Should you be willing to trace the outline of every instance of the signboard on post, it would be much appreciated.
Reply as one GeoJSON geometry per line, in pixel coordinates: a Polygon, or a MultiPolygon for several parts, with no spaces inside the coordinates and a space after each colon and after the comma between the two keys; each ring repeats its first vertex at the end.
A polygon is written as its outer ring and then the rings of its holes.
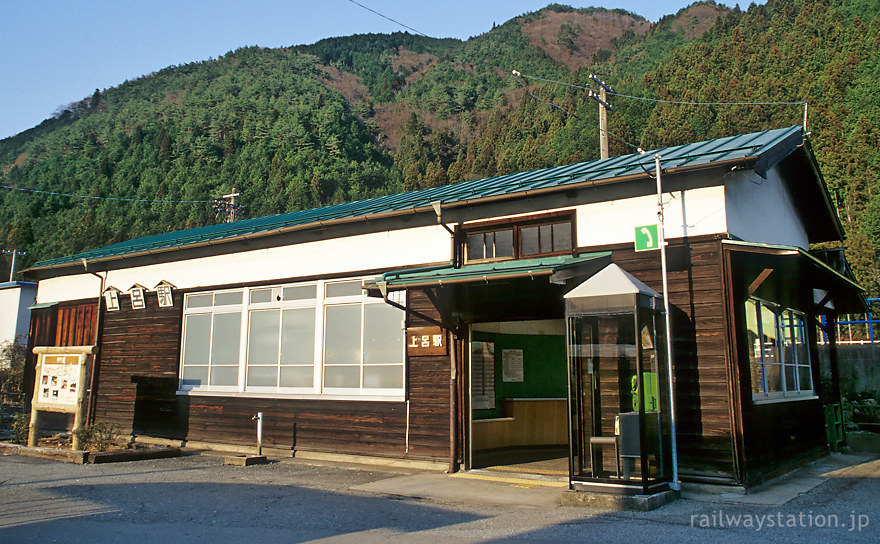
{"type": "MultiPolygon", "coordinates": [[[[35,347],[33,351],[38,357],[35,375],[35,380],[29,429],[28,446],[37,446],[41,411],[74,413],[74,432],[82,428],[84,393],[88,382],[89,359],[98,349],[94,346],[69,346],[67,347],[35,347]]],[[[74,433],[73,450],[79,449],[79,441],[74,433]]]]}
{"type": "Polygon", "coordinates": [[[660,249],[659,241],[658,224],[653,224],[651,225],[639,226],[635,227],[635,251],[644,251],[660,249]]]}

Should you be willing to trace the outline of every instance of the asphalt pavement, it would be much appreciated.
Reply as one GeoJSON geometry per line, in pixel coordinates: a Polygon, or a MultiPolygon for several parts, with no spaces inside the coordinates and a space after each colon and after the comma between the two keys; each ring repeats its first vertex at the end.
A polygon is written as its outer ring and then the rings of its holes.
{"type": "Polygon", "coordinates": [[[876,542],[880,517],[880,460],[866,455],[835,455],[753,494],[744,495],[721,489],[685,486],[684,498],[651,512],[637,513],[557,506],[563,489],[551,480],[476,472],[458,475],[285,459],[250,467],[224,466],[222,456],[191,453],[180,458],[97,465],[77,465],[7,454],[0,456],[0,542],[125,542],[355,542],[359,544],[390,541],[449,542],[729,542],[876,542]]]}

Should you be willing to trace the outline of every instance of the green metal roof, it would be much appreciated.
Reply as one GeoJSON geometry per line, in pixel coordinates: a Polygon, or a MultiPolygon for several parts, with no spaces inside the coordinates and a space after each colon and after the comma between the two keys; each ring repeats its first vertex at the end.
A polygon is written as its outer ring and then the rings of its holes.
{"type": "Polygon", "coordinates": [[[731,161],[755,160],[755,168],[760,175],[794,151],[804,140],[802,128],[796,125],[788,128],[771,130],[658,149],[642,154],[634,154],[482,179],[330,206],[220,224],[144,237],[73,255],[38,262],[28,270],[52,268],[88,261],[105,260],[171,250],[281,232],[290,229],[318,226],[323,223],[419,210],[430,211],[432,203],[439,202],[444,206],[473,203],[486,199],[526,194],[644,174],[654,168],[653,154],[660,154],[664,170],[704,167],[731,161]]]}
{"type": "Polygon", "coordinates": [[[384,284],[389,290],[428,285],[445,285],[495,280],[506,278],[540,277],[549,276],[552,283],[563,283],[566,278],[576,275],[588,266],[591,273],[610,262],[611,252],[595,252],[575,257],[568,255],[543,257],[528,259],[497,261],[470,264],[455,268],[452,264],[426,268],[392,271],[365,282],[365,289],[378,289],[384,284]]]}

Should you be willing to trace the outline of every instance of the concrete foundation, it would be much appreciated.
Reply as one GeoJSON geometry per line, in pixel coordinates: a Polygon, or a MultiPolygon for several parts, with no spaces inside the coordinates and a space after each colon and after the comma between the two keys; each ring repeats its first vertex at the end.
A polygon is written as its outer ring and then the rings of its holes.
{"type": "Polygon", "coordinates": [[[267,464],[268,460],[266,456],[260,455],[258,456],[228,456],[224,457],[224,465],[235,466],[247,466],[267,464]]]}
{"type": "Polygon", "coordinates": [[[680,492],[669,490],[649,495],[621,495],[588,491],[574,491],[570,490],[563,493],[561,499],[561,506],[584,507],[614,510],[651,511],[674,501],[680,497],[680,492]]]}

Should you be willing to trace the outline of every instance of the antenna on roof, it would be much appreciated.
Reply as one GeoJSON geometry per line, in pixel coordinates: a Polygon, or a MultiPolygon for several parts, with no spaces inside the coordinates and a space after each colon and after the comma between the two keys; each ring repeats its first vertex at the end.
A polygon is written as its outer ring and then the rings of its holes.
{"type": "Polygon", "coordinates": [[[230,193],[211,201],[211,206],[216,219],[223,215],[225,216],[224,222],[230,223],[235,221],[239,216],[243,214],[243,211],[246,206],[240,204],[236,204],[235,199],[241,194],[236,191],[234,186],[230,193]]]}

